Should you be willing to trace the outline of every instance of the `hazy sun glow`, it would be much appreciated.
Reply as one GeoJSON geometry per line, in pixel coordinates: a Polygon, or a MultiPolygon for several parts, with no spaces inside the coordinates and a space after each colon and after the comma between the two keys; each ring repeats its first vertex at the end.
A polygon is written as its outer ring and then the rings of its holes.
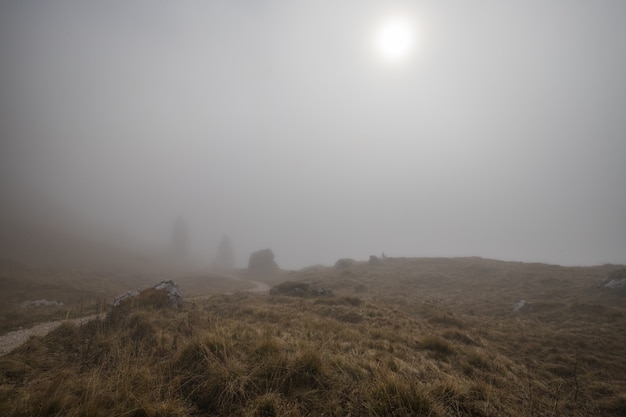
{"type": "Polygon", "coordinates": [[[379,53],[385,60],[392,61],[397,61],[402,60],[408,57],[412,50],[415,42],[415,32],[410,20],[401,16],[396,16],[387,19],[381,24],[376,33],[375,41],[375,45],[379,53]]]}

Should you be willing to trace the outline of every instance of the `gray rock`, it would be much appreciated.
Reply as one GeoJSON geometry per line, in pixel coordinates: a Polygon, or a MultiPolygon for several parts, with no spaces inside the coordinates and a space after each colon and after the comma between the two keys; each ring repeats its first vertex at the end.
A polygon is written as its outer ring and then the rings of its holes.
{"type": "MultiPolygon", "coordinates": [[[[171,306],[177,308],[182,306],[184,301],[182,294],[180,290],[175,282],[170,280],[160,282],[153,287],[152,288],[159,291],[166,291],[171,306]]],[[[115,307],[119,305],[123,300],[134,297],[139,296],[145,289],[140,290],[136,289],[133,289],[119,296],[114,299],[112,305],[115,307]]]]}
{"type": "Polygon", "coordinates": [[[21,303],[20,306],[23,308],[35,307],[54,306],[62,306],[63,304],[62,302],[58,302],[54,300],[51,300],[41,299],[39,300],[28,300],[21,303]]]}
{"type": "Polygon", "coordinates": [[[611,290],[626,291],[626,269],[622,269],[611,272],[602,280],[601,287],[611,290]]]}
{"type": "Polygon", "coordinates": [[[525,300],[520,300],[520,301],[514,304],[512,308],[514,312],[518,312],[526,305],[527,301],[525,300]]]}
{"type": "Polygon", "coordinates": [[[166,280],[168,281],[163,281],[154,286],[154,289],[167,292],[169,302],[172,307],[181,307],[183,304],[183,297],[178,286],[175,282],[171,280],[166,280]]]}
{"type": "Polygon", "coordinates": [[[333,296],[334,294],[332,289],[323,287],[318,287],[320,288],[313,288],[315,295],[320,296],[333,296]]]}

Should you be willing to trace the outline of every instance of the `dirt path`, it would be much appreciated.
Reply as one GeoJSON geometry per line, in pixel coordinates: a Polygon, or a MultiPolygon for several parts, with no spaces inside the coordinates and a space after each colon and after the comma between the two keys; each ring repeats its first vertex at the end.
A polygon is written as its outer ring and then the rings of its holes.
{"type": "MultiPolygon", "coordinates": [[[[65,322],[70,322],[78,324],[82,324],[100,317],[104,317],[104,314],[98,315],[97,314],[80,318],[47,322],[41,323],[27,329],[12,331],[0,336],[0,357],[23,344],[32,336],[44,336],[65,322]]],[[[250,280],[244,280],[256,285],[251,289],[245,290],[245,292],[258,293],[265,293],[269,292],[270,286],[266,283],[250,280]]],[[[234,277],[229,278],[241,280],[240,278],[234,277]]]]}
{"type": "Polygon", "coordinates": [[[263,282],[251,280],[245,280],[255,285],[255,287],[251,289],[247,290],[243,290],[246,292],[257,293],[268,293],[270,289],[269,285],[263,282]]]}
{"type": "Polygon", "coordinates": [[[12,331],[0,336],[0,356],[5,354],[16,348],[26,342],[32,336],[43,336],[55,329],[65,322],[69,322],[78,324],[82,324],[95,319],[104,315],[96,314],[75,319],[61,320],[41,323],[27,329],[12,331]]]}

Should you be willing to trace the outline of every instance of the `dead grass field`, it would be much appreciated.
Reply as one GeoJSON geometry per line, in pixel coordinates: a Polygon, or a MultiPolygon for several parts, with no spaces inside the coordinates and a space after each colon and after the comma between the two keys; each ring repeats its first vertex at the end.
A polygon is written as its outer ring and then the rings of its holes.
{"type": "Polygon", "coordinates": [[[106,319],[79,326],[66,324],[44,337],[37,337],[0,359],[0,414],[8,416],[225,416],[582,416],[626,416],[626,297],[596,288],[604,276],[619,265],[581,268],[503,262],[473,258],[443,259],[410,259],[387,259],[380,265],[358,263],[346,269],[314,268],[286,274],[285,279],[334,289],[335,297],[305,298],[248,294],[216,295],[190,302],[180,311],[165,307],[165,300],[153,294],[113,310],[106,319]],[[527,303],[516,313],[512,305],[524,299],[527,303]]]}

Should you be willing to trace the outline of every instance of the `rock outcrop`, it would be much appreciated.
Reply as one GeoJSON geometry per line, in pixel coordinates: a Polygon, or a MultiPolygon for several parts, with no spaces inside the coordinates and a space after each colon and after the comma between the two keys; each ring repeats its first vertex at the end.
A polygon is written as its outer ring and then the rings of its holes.
{"type": "MultiPolygon", "coordinates": [[[[171,306],[177,308],[182,306],[184,301],[178,285],[173,280],[161,281],[153,287],[151,287],[152,290],[163,291],[167,294],[168,301],[171,306]]],[[[125,300],[136,297],[143,293],[148,289],[133,289],[115,298],[112,304],[115,307],[120,305],[125,300]]]]}
{"type": "Polygon", "coordinates": [[[260,277],[271,276],[280,270],[277,264],[274,260],[274,252],[270,249],[265,249],[254,252],[250,256],[247,271],[250,275],[260,277]]]}
{"type": "Polygon", "coordinates": [[[335,264],[335,268],[339,269],[343,269],[348,268],[354,265],[355,263],[354,259],[348,258],[342,258],[338,260],[337,260],[335,264]]]}
{"type": "Polygon", "coordinates": [[[161,291],[165,291],[167,294],[169,302],[172,307],[181,307],[183,303],[183,297],[178,286],[175,282],[171,280],[167,280],[159,283],[153,287],[156,290],[161,291]]]}
{"type": "Polygon", "coordinates": [[[626,292],[626,268],[624,269],[617,270],[608,274],[603,280],[601,284],[601,287],[606,289],[622,291],[626,292]]]}

